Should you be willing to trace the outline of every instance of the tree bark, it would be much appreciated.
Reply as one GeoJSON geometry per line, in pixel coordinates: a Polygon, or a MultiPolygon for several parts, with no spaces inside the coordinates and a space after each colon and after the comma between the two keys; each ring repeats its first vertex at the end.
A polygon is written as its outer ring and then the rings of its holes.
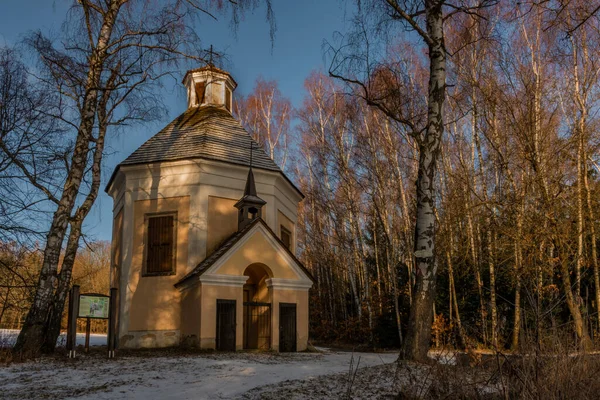
{"type": "Polygon", "coordinates": [[[595,291],[595,306],[597,313],[598,325],[600,328],[600,275],[596,240],[597,242],[595,224],[596,222],[592,202],[591,192],[587,175],[587,156],[586,154],[584,165],[584,172],[583,176],[586,193],[586,198],[589,220],[589,225],[591,244],[591,255],[593,268],[595,291]]]}
{"type": "Polygon", "coordinates": [[[454,244],[452,237],[452,232],[450,232],[450,237],[449,241],[450,245],[450,249],[446,251],[447,261],[448,265],[449,281],[449,288],[451,296],[450,309],[450,315],[452,315],[453,308],[456,321],[457,334],[458,344],[459,348],[465,348],[466,346],[465,334],[464,333],[460,316],[457,298],[454,278],[454,274],[452,256],[452,248],[454,244]]]}
{"type": "Polygon", "coordinates": [[[108,45],[117,16],[122,5],[121,1],[113,1],[109,6],[104,18],[95,46],[90,57],[80,122],[69,171],[63,187],[61,198],[53,217],[47,237],[43,257],[43,261],[35,297],[13,350],[25,357],[34,356],[38,354],[44,344],[55,290],[59,285],[57,272],[62,245],[69,225],[70,216],[76,201],[88,161],[88,149],[95,120],[98,97],[98,90],[108,45]]]}
{"type": "Polygon", "coordinates": [[[427,33],[430,39],[428,43],[430,66],[428,89],[428,120],[425,135],[419,139],[419,165],[416,195],[417,199],[417,216],[415,232],[416,288],[409,316],[407,333],[402,351],[402,357],[405,359],[426,362],[430,342],[432,322],[432,311],[436,285],[437,266],[435,259],[435,198],[434,181],[443,131],[443,104],[445,100],[446,76],[446,52],[444,44],[443,17],[441,3],[432,1],[425,1],[427,33]]]}
{"type": "Polygon", "coordinates": [[[576,298],[573,294],[567,254],[564,254],[560,245],[555,245],[556,250],[559,252],[559,260],[558,260],[563,286],[563,290],[565,294],[565,299],[568,308],[573,319],[574,327],[575,332],[580,341],[580,347],[586,351],[591,349],[592,345],[585,322],[582,316],[580,308],[576,298]]]}
{"type": "Polygon", "coordinates": [[[517,234],[514,243],[514,272],[515,288],[513,330],[512,334],[511,349],[515,352],[519,346],[519,339],[521,323],[521,284],[522,262],[522,251],[521,247],[522,227],[523,226],[522,219],[523,211],[521,206],[516,216],[517,222],[517,234]]]}
{"type": "Polygon", "coordinates": [[[577,202],[577,241],[576,270],[575,297],[578,303],[581,303],[581,274],[584,258],[583,254],[584,250],[584,230],[583,195],[583,172],[582,163],[586,162],[583,156],[583,132],[584,128],[582,118],[584,118],[582,115],[578,122],[578,130],[577,140],[578,144],[577,149],[577,183],[576,188],[577,202]]]}
{"type": "Polygon", "coordinates": [[[488,255],[489,259],[488,260],[490,280],[490,307],[491,313],[492,345],[495,350],[498,346],[498,326],[497,319],[496,292],[495,283],[496,277],[495,273],[494,250],[494,240],[495,234],[492,234],[491,219],[488,219],[487,239],[488,255]]]}
{"type": "Polygon", "coordinates": [[[78,208],[70,225],[70,230],[65,253],[58,278],[58,286],[55,292],[53,301],[50,306],[50,311],[48,317],[48,325],[42,350],[48,353],[54,351],[60,331],[65,302],[70,288],[72,272],[79,245],[83,223],[96,199],[98,194],[101,182],[101,165],[108,125],[107,110],[111,87],[117,77],[113,74],[107,84],[108,88],[103,92],[99,102],[97,114],[99,123],[98,136],[95,140],[96,145],[93,153],[92,166],[92,181],[90,189],[84,201],[78,208]]]}

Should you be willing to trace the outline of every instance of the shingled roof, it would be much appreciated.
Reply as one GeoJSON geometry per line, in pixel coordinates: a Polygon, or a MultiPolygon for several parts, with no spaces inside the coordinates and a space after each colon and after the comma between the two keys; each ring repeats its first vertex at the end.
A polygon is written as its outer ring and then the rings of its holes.
{"type": "Polygon", "coordinates": [[[217,106],[204,106],[202,107],[191,107],[143,144],[122,162],[115,169],[107,185],[109,187],[118,170],[121,166],[201,158],[246,166],[250,165],[250,146],[254,143],[252,162],[254,168],[268,170],[281,173],[301,196],[302,194],[261,147],[252,138],[242,126],[225,108],[217,106]]]}
{"type": "Polygon", "coordinates": [[[143,144],[120,164],[126,165],[193,158],[204,158],[248,166],[250,162],[250,150],[251,142],[254,142],[253,167],[281,172],[280,168],[273,161],[251,137],[241,125],[228,111],[221,107],[211,106],[191,107],[143,144]]]}

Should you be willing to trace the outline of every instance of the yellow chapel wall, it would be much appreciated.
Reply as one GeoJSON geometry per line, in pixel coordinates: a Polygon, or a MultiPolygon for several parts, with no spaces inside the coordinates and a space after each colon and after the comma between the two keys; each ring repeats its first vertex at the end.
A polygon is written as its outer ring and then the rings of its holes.
{"type": "Polygon", "coordinates": [[[237,217],[238,210],[234,207],[236,200],[213,196],[209,196],[208,200],[207,247],[206,254],[209,255],[227,238],[237,231],[238,222],[237,217]]]}
{"type": "Polygon", "coordinates": [[[181,319],[180,340],[182,345],[186,347],[200,347],[201,316],[202,310],[201,303],[201,284],[196,283],[183,289],[181,293],[181,319]]]}
{"type": "MultiPolygon", "coordinates": [[[[113,214],[116,219],[119,211],[123,209],[121,264],[119,291],[119,337],[127,336],[119,345],[126,344],[129,340],[130,347],[138,347],[130,338],[152,335],[150,331],[137,330],[142,325],[149,327],[144,321],[151,312],[143,311],[145,298],[151,298],[153,289],[147,286],[164,287],[167,301],[178,305],[157,309],[158,314],[179,307],[184,296],[171,283],[146,285],[143,280],[149,279],[177,281],[183,268],[190,272],[207,255],[209,223],[209,197],[221,198],[232,205],[230,230],[237,229],[237,215],[233,218],[237,211],[233,206],[234,200],[242,196],[248,168],[206,160],[198,159],[122,167],[108,191],[114,202],[113,214]],[[139,243],[133,238],[139,236],[138,202],[158,197],[166,199],[187,197],[189,221],[187,235],[178,232],[184,225],[179,225],[177,237],[178,241],[177,275],[169,277],[147,277],[140,280],[141,261],[139,243]],[[180,269],[180,258],[187,251],[187,265],[180,269]],[[187,249],[181,249],[181,241],[184,237],[187,242],[187,249]]],[[[269,171],[255,170],[258,194],[268,202],[263,211],[265,221],[278,234],[278,211],[282,211],[293,222],[296,218],[297,205],[300,199],[279,174],[269,171]]],[[[254,237],[254,243],[242,261],[248,265],[256,261],[255,256],[264,244],[254,237]]],[[[190,317],[189,312],[181,319],[182,309],[175,318],[166,318],[164,327],[180,329],[184,319],[190,317]]],[[[275,259],[270,267],[286,264],[269,249],[269,254],[260,258],[275,259]]],[[[152,340],[143,339],[140,345],[154,346],[152,340]]],[[[239,288],[239,307],[242,307],[243,290],[239,288]]],[[[290,279],[297,279],[289,269],[285,275],[290,279]]],[[[157,332],[173,333],[166,330],[157,332]]],[[[211,336],[215,336],[214,327],[211,336]]],[[[162,328],[155,323],[155,328],[162,328]]],[[[116,234],[113,239],[117,242],[116,234]]]]}
{"type": "Polygon", "coordinates": [[[143,200],[134,201],[133,224],[132,255],[130,267],[128,273],[129,308],[128,313],[129,317],[128,332],[120,332],[121,338],[119,344],[125,347],[154,347],[175,345],[179,343],[180,315],[180,303],[181,293],[172,286],[184,276],[187,269],[188,247],[189,214],[190,200],[189,196],[143,200]],[[145,215],[153,213],[167,213],[176,211],[176,266],[174,275],[142,277],[144,257],[144,238],[146,226],[145,215]]]}
{"type": "Polygon", "coordinates": [[[273,350],[279,350],[279,307],[280,303],[292,303],[296,304],[296,324],[297,334],[296,338],[297,346],[297,351],[302,351],[306,350],[308,342],[309,316],[309,294],[308,290],[294,290],[288,289],[272,288],[272,297],[273,301],[271,306],[273,314],[272,325],[272,346],[273,350]]]}
{"type": "Polygon", "coordinates": [[[242,274],[246,267],[252,264],[259,262],[269,267],[276,278],[293,279],[299,279],[299,277],[290,267],[288,262],[279,251],[270,244],[260,230],[256,230],[251,236],[224,264],[217,269],[214,273],[228,275],[238,275],[242,274]]]}
{"type": "Polygon", "coordinates": [[[222,300],[236,300],[236,350],[243,350],[243,290],[242,286],[231,286],[204,284],[203,282],[201,292],[201,301],[202,307],[200,331],[201,332],[200,345],[202,349],[216,349],[216,321],[217,299],[222,300]]]}
{"type": "MultiPolygon", "coordinates": [[[[189,235],[188,272],[192,269],[208,255],[207,250],[214,248],[216,239],[209,239],[209,220],[210,216],[208,203],[212,197],[221,199],[217,208],[227,209],[226,202],[232,205],[225,232],[237,230],[237,215],[233,219],[233,213],[238,213],[233,205],[243,194],[248,171],[246,167],[199,159],[167,162],[153,164],[124,166],[108,191],[116,205],[125,196],[125,213],[123,263],[127,269],[131,259],[130,242],[131,232],[132,206],[135,201],[159,197],[167,198],[190,195],[190,218],[189,235]],[[119,186],[121,180],[124,184],[119,186]]],[[[280,234],[278,212],[282,212],[294,224],[297,217],[297,209],[300,197],[278,173],[257,169],[254,171],[258,193],[267,203],[263,209],[263,218],[279,238],[280,234]]],[[[214,236],[220,239],[221,232],[214,236]]],[[[295,251],[295,239],[292,251],[295,251]]]]}
{"type": "MultiPolygon", "coordinates": [[[[226,275],[239,275],[250,265],[259,263],[268,267],[271,271],[274,278],[296,280],[300,279],[289,265],[280,252],[269,243],[261,231],[257,230],[252,235],[225,263],[216,270],[213,274],[226,275]]],[[[297,290],[293,289],[272,287],[265,291],[260,290],[265,285],[259,285],[259,291],[256,297],[257,301],[272,303],[272,313],[271,346],[273,350],[279,350],[279,303],[296,303],[297,321],[297,351],[302,351],[307,348],[309,323],[309,299],[308,290],[304,289],[297,290]]],[[[213,310],[210,315],[202,318],[202,348],[214,348],[214,338],[216,330],[216,315],[213,310]]],[[[243,330],[243,315],[240,319],[240,314],[243,310],[243,303],[238,299],[237,308],[237,335],[243,330]]],[[[216,288],[212,295],[215,308],[217,298],[229,299],[234,297],[218,297],[229,294],[216,288]]],[[[239,288],[226,288],[232,290],[240,296],[242,292],[239,288]]],[[[203,307],[203,313],[213,307],[203,307]]],[[[205,297],[203,296],[202,300],[204,305],[205,297]]],[[[238,349],[241,344],[238,340],[238,349]]]]}

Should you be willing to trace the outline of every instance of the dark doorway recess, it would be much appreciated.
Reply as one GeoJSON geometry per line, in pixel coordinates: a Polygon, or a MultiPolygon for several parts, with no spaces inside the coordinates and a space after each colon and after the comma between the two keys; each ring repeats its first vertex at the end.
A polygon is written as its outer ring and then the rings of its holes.
{"type": "Polygon", "coordinates": [[[280,303],[279,308],[280,308],[279,345],[279,352],[295,352],[297,339],[296,338],[296,304],[288,303],[280,303]]]}
{"type": "Polygon", "coordinates": [[[244,349],[252,349],[269,350],[271,342],[271,306],[269,303],[253,302],[244,302],[244,349]]]}
{"type": "Polygon", "coordinates": [[[216,346],[217,350],[226,351],[236,351],[236,300],[219,300],[218,298],[217,303],[216,340],[216,346]]]}

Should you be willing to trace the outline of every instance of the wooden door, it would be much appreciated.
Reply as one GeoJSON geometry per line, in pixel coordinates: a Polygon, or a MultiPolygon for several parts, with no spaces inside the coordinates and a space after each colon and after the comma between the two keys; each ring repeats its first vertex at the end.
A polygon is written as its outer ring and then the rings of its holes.
{"type": "Polygon", "coordinates": [[[297,339],[296,338],[296,304],[288,303],[280,303],[279,307],[280,311],[279,320],[279,352],[295,352],[297,339]]]}
{"type": "Polygon", "coordinates": [[[228,351],[236,351],[236,300],[221,300],[217,299],[217,306],[216,341],[217,350],[228,351]]]}

